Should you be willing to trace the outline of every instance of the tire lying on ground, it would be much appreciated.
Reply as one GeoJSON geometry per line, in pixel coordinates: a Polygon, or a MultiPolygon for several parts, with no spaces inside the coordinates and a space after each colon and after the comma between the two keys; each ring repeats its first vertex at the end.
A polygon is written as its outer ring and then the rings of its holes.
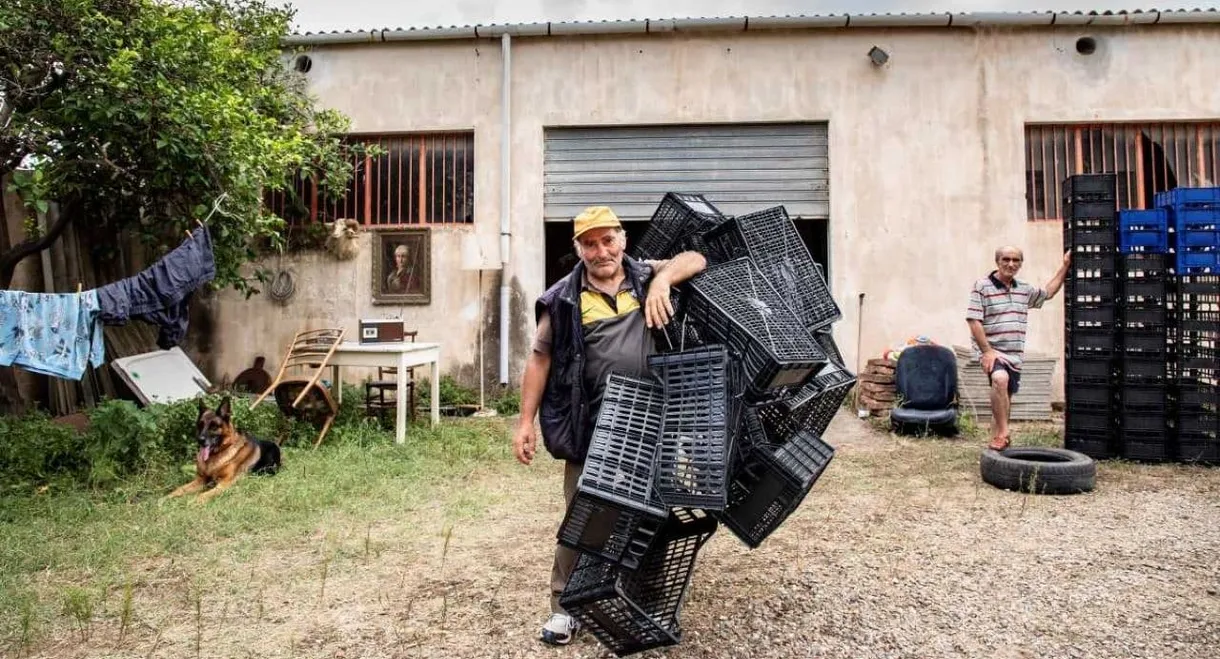
{"type": "Polygon", "coordinates": [[[1000,452],[990,449],[983,450],[980,460],[981,479],[997,488],[1039,494],[1072,494],[1093,491],[1095,484],[1096,464],[1093,459],[1081,453],[1064,449],[1040,447],[1011,447],[1000,452]]]}

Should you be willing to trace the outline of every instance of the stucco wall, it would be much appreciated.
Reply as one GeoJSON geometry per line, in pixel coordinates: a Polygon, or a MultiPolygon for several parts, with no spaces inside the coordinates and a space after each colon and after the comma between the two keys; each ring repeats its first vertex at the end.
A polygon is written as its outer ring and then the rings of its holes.
{"type": "MultiPolygon", "coordinates": [[[[862,352],[869,356],[918,332],[945,344],[968,341],[963,313],[970,284],[991,269],[994,247],[1011,242],[1026,249],[1025,278],[1041,282],[1052,274],[1062,255],[1060,223],[1025,220],[1023,127],[1027,122],[1183,119],[1210,119],[1220,114],[1220,87],[1201,83],[1218,78],[1220,30],[1204,26],[1077,30],[1068,28],[1011,31],[951,29],[846,30],[515,39],[512,54],[512,252],[507,277],[517,293],[513,316],[512,379],[515,383],[531,326],[527,301],[543,289],[543,127],[569,125],[781,121],[829,121],[832,286],[846,317],[834,329],[847,358],[855,360],[859,293],[864,293],[862,352]],[[1085,33],[1099,38],[1098,51],[1089,57],[1075,53],[1074,40],[1085,33]],[[871,65],[865,54],[876,43],[892,56],[882,70],[871,65]]],[[[501,58],[498,40],[336,46],[315,49],[310,79],[322,103],[351,115],[359,132],[475,129],[476,230],[498,233],[501,58]]],[[[248,364],[256,347],[275,354],[298,326],[354,321],[372,311],[366,250],[359,261],[344,264],[311,257],[296,260],[301,282],[297,302],[281,309],[266,300],[223,297],[218,306],[218,368],[233,373],[248,364]],[[316,296],[331,292],[341,301],[323,302],[316,296]]],[[[432,306],[402,309],[423,340],[440,340],[449,368],[475,361],[475,275],[458,271],[458,229],[438,229],[434,246],[432,306]]],[[[1059,297],[1031,317],[1030,351],[1062,354],[1062,303],[1059,297]]],[[[497,292],[485,290],[489,339],[494,339],[497,292]]],[[[492,383],[496,375],[494,346],[487,360],[492,383]]]]}

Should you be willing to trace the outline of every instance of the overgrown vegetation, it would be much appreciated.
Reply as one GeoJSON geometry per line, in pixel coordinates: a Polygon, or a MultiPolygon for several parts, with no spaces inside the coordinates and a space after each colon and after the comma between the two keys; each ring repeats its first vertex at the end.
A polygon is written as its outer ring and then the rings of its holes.
{"type": "MultiPolygon", "coordinates": [[[[194,427],[198,409],[194,400],[140,409],[128,401],[108,400],[90,411],[88,430],[79,434],[72,428],[55,422],[42,411],[20,417],[0,416],[0,494],[48,485],[108,488],[139,475],[165,469],[174,464],[191,460],[195,452],[194,427]]],[[[317,432],[308,424],[282,416],[271,399],[250,410],[251,398],[237,397],[233,402],[235,422],[239,427],[256,436],[279,442],[286,446],[309,446],[317,432]]],[[[374,422],[362,419],[360,390],[350,385],[346,387],[337,423],[341,426],[360,426],[374,422]]],[[[218,403],[219,395],[206,398],[212,406],[218,403]]]]}
{"type": "MultiPolygon", "coordinates": [[[[247,397],[232,400],[236,424],[246,432],[283,441],[285,469],[273,476],[249,476],[211,503],[201,507],[189,498],[162,500],[164,495],[193,476],[195,400],[141,409],[124,402],[108,401],[90,415],[90,428],[81,435],[42,416],[0,420],[0,538],[0,653],[28,649],[52,629],[68,630],[84,641],[101,625],[113,625],[121,636],[133,619],[148,619],[132,594],[144,586],[140,570],[155,561],[191,565],[191,592],[199,595],[216,586],[209,579],[223,579],[223,565],[323,537],[348,537],[366,553],[382,551],[372,526],[418,506],[432,505],[434,489],[465,478],[480,465],[511,464],[503,421],[447,419],[436,428],[418,425],[410,429],[404,446],[362,413],[358,388],[348,387],[339,419],[318,450],[310,449],[316,430],[283,417],[271,402],[250,410],[247,397]]],[[[478,512],[457,509],[440,513],[460,517],[478,512]]]]}

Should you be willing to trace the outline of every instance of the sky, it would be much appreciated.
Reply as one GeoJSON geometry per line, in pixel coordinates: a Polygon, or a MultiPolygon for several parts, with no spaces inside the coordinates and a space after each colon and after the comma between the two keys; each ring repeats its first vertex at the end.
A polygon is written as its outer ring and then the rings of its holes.
{"type": "MultiPolygon", "coordinates": [[[[1084,2],[1072,0],[1044,0],[1035,3],[1009,0],[842,0],[575,0],[272,0],[277,4],[288,3],[297,9],[295,29],[300,32],[463,25],[473,24],[719,16],[905,12],[912,13],[970,11],[1123,10],[1148,9],[1156,6],[1151,1],[1099,0],[1084,2]]],[[[1216,4],[1180,3],[1175,5],[1163,5],[1159,8],[1211,8],[1216,4]]]]}

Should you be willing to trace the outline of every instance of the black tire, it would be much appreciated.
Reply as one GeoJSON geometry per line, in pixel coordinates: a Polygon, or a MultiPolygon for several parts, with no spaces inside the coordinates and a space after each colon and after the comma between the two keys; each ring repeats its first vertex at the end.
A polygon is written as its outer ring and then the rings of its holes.
{"type": "Polygon", "coordinates": [[[1064,449],[1040,447],[1017,447],[1004,449],[1001,453],[991,449],[984,450],[980,459],[980,473],[984,481],[1000,489],[1041,494],[1073,494],[1093,491],[1095,485],[1096,463],[1093,459],[1079,452],[1064,449]]]}

